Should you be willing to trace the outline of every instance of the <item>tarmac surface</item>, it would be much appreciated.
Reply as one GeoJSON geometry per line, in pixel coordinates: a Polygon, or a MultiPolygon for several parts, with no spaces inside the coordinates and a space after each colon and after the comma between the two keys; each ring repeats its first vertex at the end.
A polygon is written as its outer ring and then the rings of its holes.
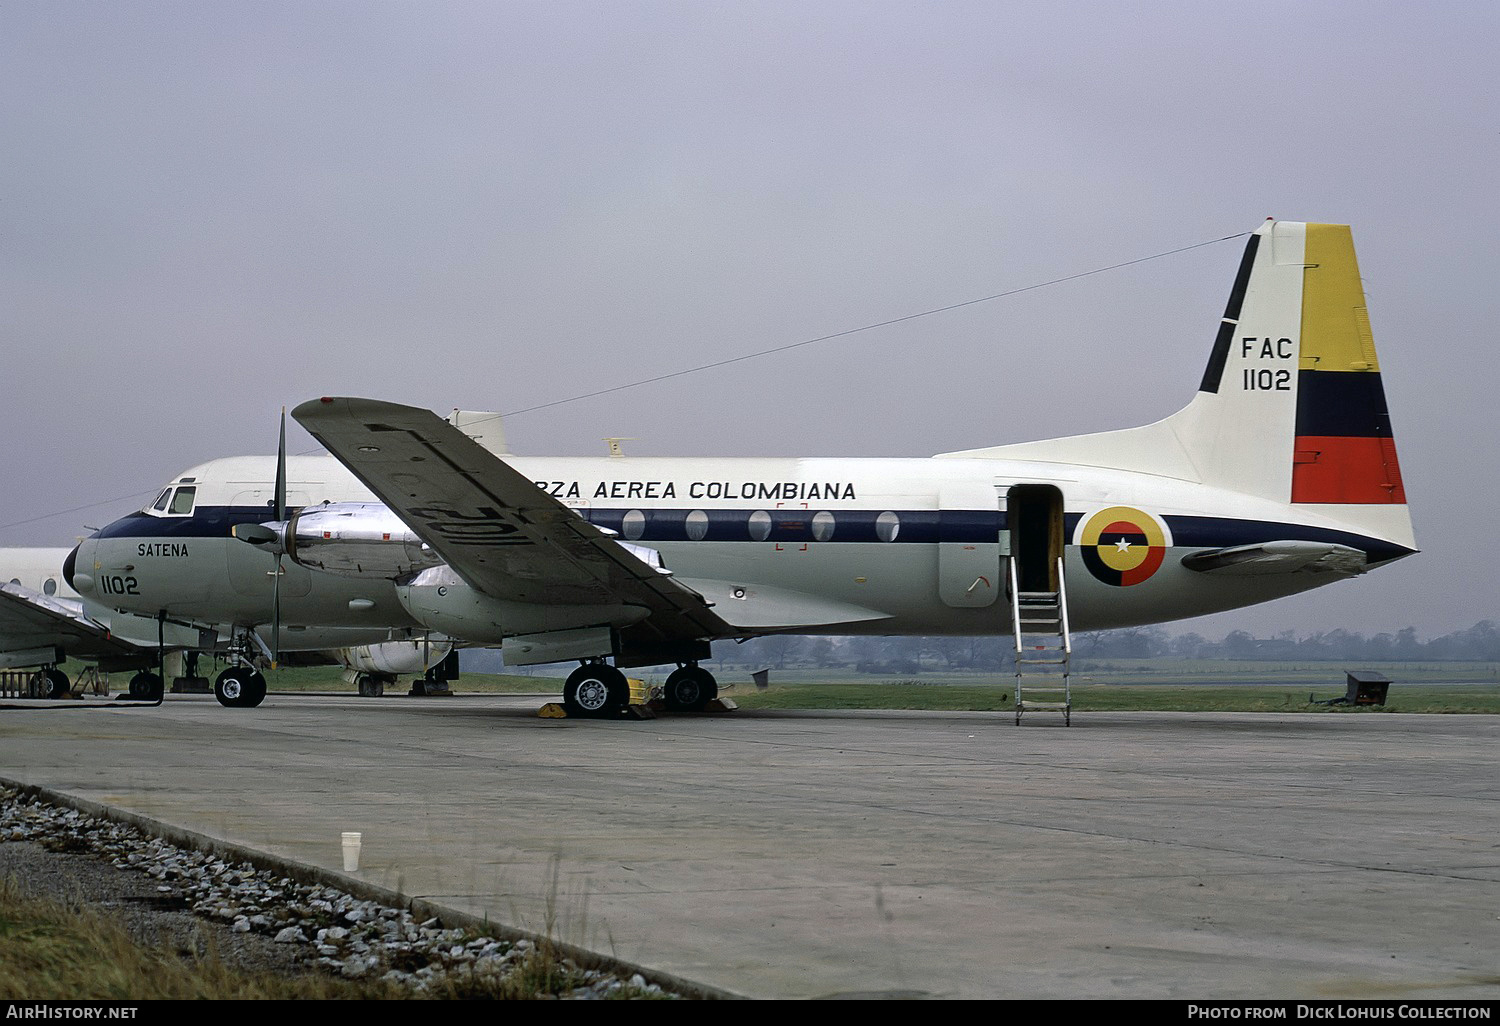
{"type": "Polygon", "coordinates": [[[1030,715],[1020,728],[1001,713],[767,712],[615,722],[537,719],[538,696],[372,699],[272,694],[258,710],[222,709],[211,697],[171,696],[161,708],[129,708],[93,699],[65,708],[0,709],[0,778],[43,786],[304,864],[341,870],[341,831],[363,832],[360,879],[749,997],[904,996],[962,997],[1497,999],[1500,987],[1500,717],[1337,713],[1291,715],[1112,713],[1030,715]]]}

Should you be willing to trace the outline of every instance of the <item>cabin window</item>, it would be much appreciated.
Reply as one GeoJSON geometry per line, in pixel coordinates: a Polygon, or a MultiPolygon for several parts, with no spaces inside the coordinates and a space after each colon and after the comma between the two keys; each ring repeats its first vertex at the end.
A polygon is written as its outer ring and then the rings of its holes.
{"type": "Polygon", "coordinates": [[[51,596],[56,594],[58,585],[56,579],[48,577],[43,584],[43,590],[44,594],[51,596]]]}
{"type": "Polygon", "coordinates": [[[706,537],[709,525],[709,519],[707,513],[702,510],[694,510],[686,515],[685,525],[686,534],[690,540],[701,541],[706,537]]]}
{"type": "Polygon", "coordinates": [[[833,537],[835,526],[834,514],[827,511],[820,511],[813,516],[812,523],[812,533],[815,541],[828,541],[833,537]]]}
{"type": "Polygon", "coordinates": [[[893,542],[898,535],[900,524],[898,515],[890,510],[882,513],[876,519],[875,529],[878,539],[883,542],[893,542]]]}
{"type": "Polygon", "coordinates": [[[772,519],[769,512],[761,510],[753,512],[750,516],[748,522],[748,529],[751,539],[758,541],[764,541],[769,537],[772,527],[772,519]]]}
{"type": "Polygon", "coordinates": [[[624,514],[622,521],[622,532],[625,538],[632,541],[641,539],[645,532],[646,519],[643,510],[630,510],[624,514]]]}

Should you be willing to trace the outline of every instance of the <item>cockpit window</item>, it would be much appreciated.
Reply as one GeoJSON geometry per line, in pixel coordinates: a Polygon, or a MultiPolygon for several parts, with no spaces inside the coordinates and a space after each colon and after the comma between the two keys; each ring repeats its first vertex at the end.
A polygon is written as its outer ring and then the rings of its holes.
{"type": "Polygon", "coordinates": [[[163,490],[146,512],[162,516],[187,516],[191,515],[195,502],[196,486],[170,486],[163,490]]]}

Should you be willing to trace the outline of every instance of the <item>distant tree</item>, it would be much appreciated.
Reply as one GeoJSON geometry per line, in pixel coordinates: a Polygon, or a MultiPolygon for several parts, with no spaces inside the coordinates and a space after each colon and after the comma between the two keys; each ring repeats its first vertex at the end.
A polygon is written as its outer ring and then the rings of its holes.
{"type": "Polygon", "coordinates": [[[836,647],[832,639],[822,637],[812,640],[807,646],[805,657],[817,667],[827,667],[834,664],[838,661],[836,647]]]}
{"type": "Polygon", "coordinates": [[[1202,652],[1207,644],[1206,639],[1196,633],[1190,632],[1172,638],[1168,647],[1171,654],[1180,658],[1202,658],[1202,652]]]}
{"type": "Polygon", "coordinates": [[[779,669],[784,669],[789,658],[793,657],[805,642],[804,638],[794,635],[782,634],[768,636],[757,640],[757,644],[766,661],[779,669]]]}
{"type": "Polygon", "coordinates": [[[938,636],[928,639],[930,643],[929,649],[937,658],[941,659],[948,669],[953,669],[965,665],[969,648],[965,639],[957,637],[938,636]]]}
{"type": "Polygon", "coordinates": [[[1231,659],[1248,659],[1255,658],[1257,654],[1256,639],[1245,630],[1236,630],[1226,636],[1221,645],[1224,655],[1231,659]]]}

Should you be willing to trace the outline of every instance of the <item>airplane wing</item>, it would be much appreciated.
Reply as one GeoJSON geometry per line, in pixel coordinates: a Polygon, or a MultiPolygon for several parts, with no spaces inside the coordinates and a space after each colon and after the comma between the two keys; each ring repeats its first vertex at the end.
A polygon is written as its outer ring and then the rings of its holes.
{"type": "Polygon", "coordinates": [[[1336,544],[1305,541],[1286,540],[1209,550],[1190,554],[1181,561],[1190,570],[1223,576],[1257,576],[1298,572],[1356,575],[1364,573],[1367,567],[1367,554],[1351,547],[1336,544]]]}
{"type": "Polygon", "coordinates": [[[437,552],[466,583],[491,597],[540,604],[580,604],[622,601],[651,609],[647,622],[663,639],[694,639],[733,633],[700,594],[663,571],[655,551],[618,541],[590,523],[457,428],[427,410],[367,399],[325,398],[297,406],[292,416],[437,552]]]}
{"type": "Polygon", "coordinates": [[[63,654],[77,658],[88,659],[138,655],[143,651],[139,646],[112,636],[107,628],[67,603],[16,583],[9,583],[0,588],[0,667],[34,666],[61,661],[63,654]]]}

